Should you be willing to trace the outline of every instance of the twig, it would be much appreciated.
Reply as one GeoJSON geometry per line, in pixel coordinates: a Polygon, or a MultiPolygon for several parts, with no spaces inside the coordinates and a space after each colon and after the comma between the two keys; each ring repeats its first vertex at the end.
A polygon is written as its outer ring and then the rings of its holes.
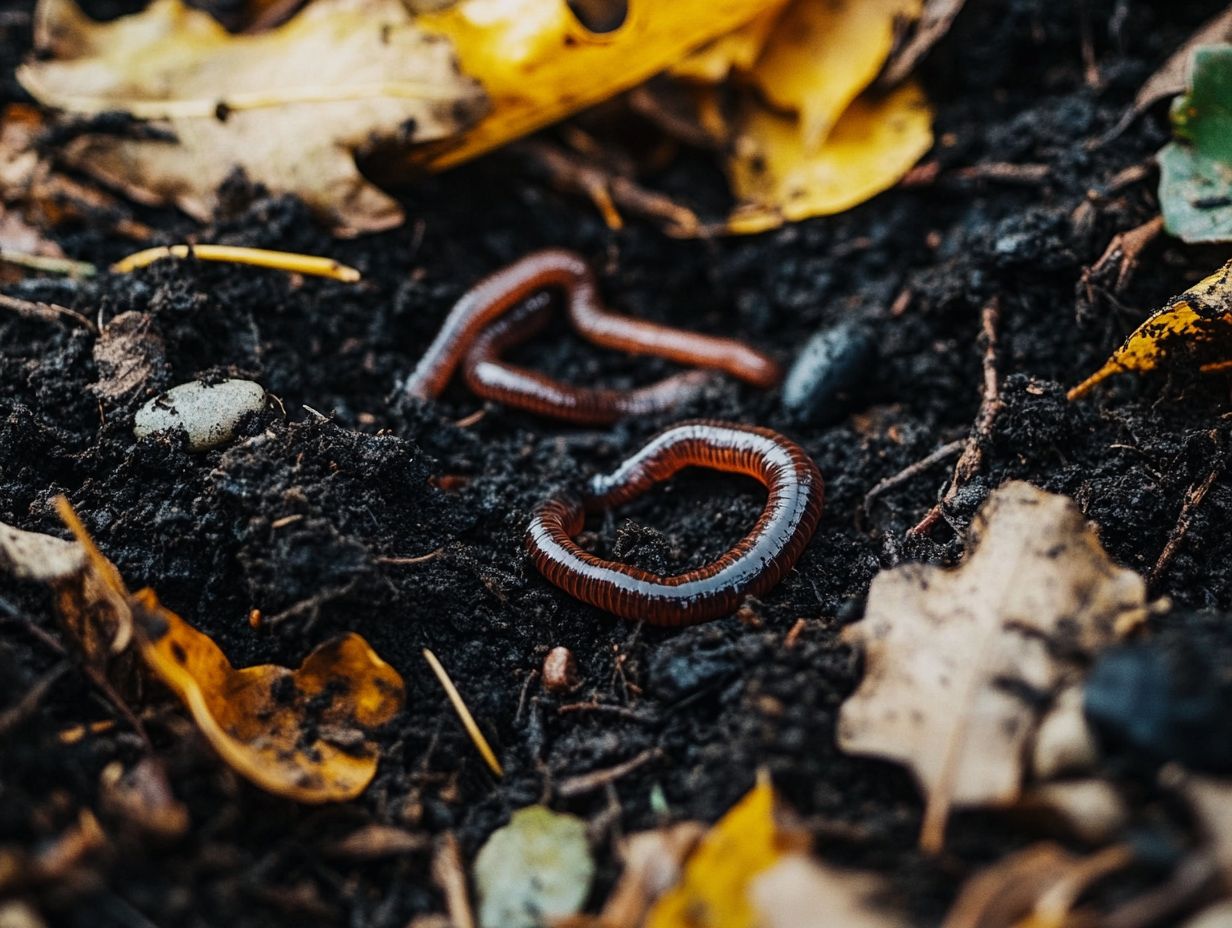
{"type": "Polygon", "coordinates": [[[475,922],[469,898],[466,876],[457,839],[452,831],[447,831],[439,839],[431,866],[432,878],[443,894],[451,928],[474,928],[475,922]]]}
{"type": "Polygon", "coordinates": [[[622,763],[611,767],[568,778],[560,782],[557,788],[557,794],[563,798],[570,798],[600,789],[663,755],[659,748],[650,748],[622,763]]]}
{"type": "Polygon", "coordinates": [[[944,507],[951,503],[960,491],[979,471],[983,464],[985,444],[990,440],[993,427],[1003,405],[999,389],[999,378],[997,368],[997,329],[1000,313],[999,299],[994,297],[984,307],[981,318],[982,335],[985,349],[983,361],[983,387],[980,407],[972,430],[954,470],[949,486],[942,498],[908,533],[915,536],[929,531],[943,513],[944,507]]]}
{"type": "Polygon", "coordinates": [[[182,244],[146,249],[130,255],[112,265],[111,270],[117,273],[126,273],[168,257],[184,258],[242,264],[313,276],[322,276],[345,282],[355,282],[361,279],[361,272],[330,258],[266,249],[207,244],[182,244]]]}
{"type": "Polygon", "coordinates": [[[442,546],[424,555],[409,557],[385,556],[377,557],[375,560],[379,563],[393,565],[413,565],[428,562],[437,558],[444,552],[446,546],[442,546]]]}
{"type": "Polygon", "coordinates": [[[1167,570],[1180,547],[1190,527],[1195,513],[1224,467],[1225,462],[1221,453],[1215,466],[1201,483],[1192,485],[1186,495],[1175,525],[1165,546],[1159,556],[1149,575],[1149,585],[1154,586],[1167,570]]]}
{"type": "Polygon", "coordinates": [[[623,208],[631,213],[663,223],[668,234],[690,236],[698,234],[702,224],[693,211],[676,203],[666,196],[646,189],[627,176],[587,163],[557,147],[544,142],[531,140],[521,144],[520,149],[546,173],[551,182],[562,190],[584,194],[590,198],[609,227],[614,230],[623,228],[623,220],[617,208],[623,208]]]}
{"type": "Polygon", "coordinates": [[[650,721],[647,717],[628,707],[617,705],[592,702],[576,703],[560,706],[557,711],[560,716],[580,712],[590,712],[615,715],[640,722],[646,722],[650,721]]]}
{"type": "Polygon", "coordinates": [[[59,322],[67,318],[84,327],[94,335],[98,334],[99,330],[95,323],[81,313],[58,304],[27,300],[0,293],[0,307],[11,310],[23,316],[59,322]]]}
{"type": "Polygon", "coordinates": [[[71,666],[67,661],[60,661],[36,681],[15,705],[0,713],[0,737],[3,737],[20,725],[34,713],[50,689],[71,666]]]}
{"type": "Polygon", "coordinates": [[[456,687],[436,656],[430,649],[424,648],[423,655],[444,690],[464,728],[487,765],[497,777],[503,777],[503,769],[490,745],[482,733],[456,687]]]}
{"type": "Polygon", "coordinates": [[[1099,259],[1081,273],[1081,282],[1089,303],[1095,303],[1096,280],[1112,266],[1116,265],[1116,275],[1112,288],[1112,293],[1119,293],[1128,284],[1142,251],[1163,232],[1163,216],[1156,217],[1132,229],[1114,236],[1099,259]]]}
{"type": "Polygon", "coordinates": [[[871,503],[881,494],[911,479],[951,456],[962,451],[967,442],[965,438],[952,441],[938,448],[925,457],[908,466],[897,473],[880,481],[867,492],[864,498],[863,509],[866,516],[870,513],[871,503]]]}

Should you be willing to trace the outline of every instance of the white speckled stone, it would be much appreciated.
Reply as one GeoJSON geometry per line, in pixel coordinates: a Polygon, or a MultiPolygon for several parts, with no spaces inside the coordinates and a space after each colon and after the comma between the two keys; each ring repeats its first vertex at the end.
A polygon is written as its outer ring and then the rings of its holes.
{"type": "Polygon", "coordinates": [[[196,381],[179,385],[152,399],[140,408],[135,416],[134,435],[139,438],[164,430],[177,429],[187,434],[189,450],[203,451],[232,441],[239,421],[247,413],[260,411],[266,403],[266,391],[256,382],[232,379],[211,385],[196,381]]]}

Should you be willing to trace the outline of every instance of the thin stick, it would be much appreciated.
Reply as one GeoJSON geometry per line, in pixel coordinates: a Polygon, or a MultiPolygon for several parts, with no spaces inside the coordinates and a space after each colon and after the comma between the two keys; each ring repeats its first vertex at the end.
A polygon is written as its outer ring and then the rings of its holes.
{"type": "Polygon", "coordinates": [[[572,777],[561,781],[557,789],[557,794],[563,798],[575,797],[601,788],[632,772],[661,756],[662,752],[657,748],[650,748],[626,761],[611,767],[572,777]]]}
{"type": "Polygon", "coordinates": [[[867,517],[874,499],[883,493],[909,480],[962,450],[966,443],[967,439],[957,439],[938,448],[928,455],[903,469],[896,474],[881,480],[866,493],[863,504],[864,513],[867,517]]]}
{"type": "Polygon", "coordinates": [[[36,711],[50,689],[70,667],[68,661],[60,661],[34,683],[16,704],[0,713],[0,736],[6,735],[24,722],[36,711]]]}
{"type": "Polygon", "coordinates": [[[431,867],[432,877],[445,898],[445,903],[451,928],[474,928],[475,922],[469,898],[465,871],[462,864],[461,854],[458,842],[453,832],[445,832],[438,843],[431,867]]]}
{"type": "Polygon", "coordinates": [[[97,325],[87,317],[76,311],[58,304],[27,300],[0,293],[0,307],[11,310],[23,316],[59,322],[68,319],[82,326],[96,336],[99,331],[97,325]]]}
{"type": "Polygon", "coordinates": [[[62,274],[74,277],[92,276],[98,272],[94,264],[70,259],[3,250],[0,254],[0,262],[45,272],[62,274]]]}
{"type": "Polygon", "coordinates": [[[967,439],[963,452],[956,464],[950,484],[941,500],[907,534],[918,535],[927,532],[943,514],[944,507],[952,502],[960,491],[982,468],[984,457],[984,445],[990,438],[996,419],[1004,405],[999,392],[999,378],[997,368],[997,326],[999,321],[1000,305],[998,298],[994,297],[983,308],[981,319],[982,334],[985,346],[983,362],[983,387],[980,407],[972,430],[967,439]]]}
{"type": "Polygon", "coordinates": [[[1149,576],[1149,584],[1153,587],[1167,570],[1180,547],[1191,525],[1195,513],[1224,467],[1224,461],[1221,456],[1216,465],[1201,483],[1191,486],[1185,497],[1176,523],[1165,546],[1161,552],[1149,576]]]}
{"type": "Polygon", "coordinates": [[[381,556],[374,559],[379,563],[394,565],[413,565],[428,562],[437,558],[444,552],[445,546],[441,547],[423,555],[402,557],[396,556],[381,556]]]}
{"type": "Polygon", "coordinates": [[[503,777],[503,769],[490,745],[479,728],[457,689],[438,659],[430,649],[424,648],[423,655],[445,691],[464,728],[487,765],[497,777],[503,777]]]}
{"type": "Polygon", "coordinates": [[[111,270],[117,273],[126,273],[145,266],[166,257],[186,258],[191,257],[201,260],[243,264],[312,276],[321,276],[345,282],[355,282],[361,279],[361,272],[331,258],[265,249],[209,244],[181,244],[146,249],[130,255],[112,265],[111,270]]]}

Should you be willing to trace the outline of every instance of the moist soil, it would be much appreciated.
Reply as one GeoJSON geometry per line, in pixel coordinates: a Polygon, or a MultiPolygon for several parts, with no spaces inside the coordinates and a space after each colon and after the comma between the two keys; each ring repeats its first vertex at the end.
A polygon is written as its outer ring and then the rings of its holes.
{"type": "MultiPolygon", "coordinates": [[[[917,850],[922,802],[910,775],[894,765],[843,755],[835,745],[836,710],[861,679],[861,657],[842,641],[877,571],[908,560],[952,564],[963,554],[962,529],[993,487],[1016,477],[1075,498],[1118,562],[1149,575],[1175,528],[1187,493],[1221,465],[1229,448],[1228,380],[1122,376],[1075,404],[1064,391],[1094,369],[1148,312],[1219,266],[1225,255],[1163,239],[1151,247],[1124,288],[1097,277],[1092,300],[1078,282],[1113,236],[1158,214],[1151,156],[1168,138],[1166,116],[1158,108],[1103,145],[1139,86],[1221,2],[989,0],[970,4],[921,71],[936,110],[938,178],[893,190],[847,213],[748,238],[680,242],[637,220],[612,233],[586,201],[552,190],[510,153],[495,154],[406,191],[407,225],[385,234],[335,242],[300,203],[234,182],[214,223],[201,231],[173,212],[138,212],[158,236],[328,254],[364,272],[358,285],[185,260],[77,281],[32,275],[6,286],[9,294],[59,303],[105,322],[136,312],[148,363],[135,387],[118,395],[85,327],[0,314],[0,520],[63,535],[50,501],[63,492],[133,588],[145,585],[219,643],[236,666],[271,660],[295,666],[313,646],[345,630],[359,631],[407,680],[407,709],[383,730],[380,773],[358,801],[314,809],[267,795],[226,770],[167,695],[151,691],[142,709],[160,760],[193,822],[184,838],[160,843],[100,803],[100,774],[112,762],[135,763],[143,747],[123,721],[69,744],[62,730],[117,718],[76,669],[61,675],[21,726],[0,735],[0,845],[34,853],[92,808],[107,841],[67,878],[24,890],[52,925],[401,925],[444,908],[426,851],[368,863],[330,853],[337,839],[370,822],[459,839],[465,862],[517,808],[541,801],[586,819],[599,865],[592,910],[619,874],[613,846],[621,835],[686,818],[714,822],[766,769],[826,859],[888,874],[895,903],[919,924],[937,924],[964,878],[996,857],[1048,834],[1041,825],[992,814],[957,815],[942,856],[917,850]],[[826,509],[814,539],[786,580],[736,615],[677,631],[632,625],[570,599],[536,573],[521,544],[535,502],[612,467],[663,425],[692,416],[760,424],[790,435],[814,457],[826,481],[826,509]],[[457,297],[480,277],[541,246],[570,246],[593,261],[610,305],[639,317],[744,339],[787,363],[814,332],[859,317],[875,332],[876,352],[858,357],[859,385],[811,410],[785,411],[778,396],[723,379],[679,412],[597,429],[575,428],[479,402],[457,383],[437,403],[402,400],[396,391],[457,297]],[[194,377],[252,377],[281,402],[245,420],[231,445],[197,454],[171,435],[134,439],[132,414],[151,395],[194,377]],[[927,535],[907,535],[945,488],[953,457],[864,503],[872,486],[971,431],[982,393],[981,307],[999,299],[997,358],[1003,407],[983,445],[984,465],[927,535]],[[421,656],[425,646],[438,654],[502,758],[504,778],[489,775],[421,656]],[[546,693],[538,676],[546,651],[562,645],[575,654],[582,684],[568,695],[546,693]],[[605,787],[562,798],[561,781],[643,755],[650,759],[605,787]],[[959,170],[988,161],[1047,167],[1026,177],[980,180],[959,170]]],[[[1133,798],[1128,837],[1148,859],[1104,892],[1112,903],[1159,884],[1195,836],[1154,791],[1157,763],[1179,755],[1200,768],[1230,706],[1215,669],[1232,666],[1232,488],[1218,475],[1151,593],[1172,600],[1172,612],[1152,620],[1149,641],[1184,678],[1214,679],[1210,723],[1180,749],[1162,736],[1157,751],[1109,746],[1102,767],[1133,798]]],[[[690,471],[588,529],[591,549],[664,574],[704,565],[748,530],[763,503],[755,483],[690,471]]],[[[27,625],[61,635],[46,591],[5,579],[0,590],[0,708],[14,704],[60,659],[27,625]]],[[[601,351],[557,328],[515,357],[567,381],[628,386],[672,373],[670,363],[601,351]]],[[[685,202],[722,208],[725,184],[709,157],[685,151],[651,182],[685,202]]],[[[103,215],[59,231],[71,256],[104,264],[134,249],[103,215]]],[[[29,48],[30,8],[12,5],[2,17],[4,99],[24,100],[11,68],[29,48]]]]}

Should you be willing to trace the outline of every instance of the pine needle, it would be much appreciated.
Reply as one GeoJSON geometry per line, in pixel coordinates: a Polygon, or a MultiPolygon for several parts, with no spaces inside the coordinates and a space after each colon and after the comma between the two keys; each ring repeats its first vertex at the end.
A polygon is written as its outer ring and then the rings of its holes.
{"type": "Polygon", "coordinates": [[[265,249],[206,244],[180,245],[148,248],[130,255],[112,265],[111,270],[117,273],[127,273],[167,257],[185,258],[190,256],[200,260],[243,264],[314,276],[325,277],[345,282],[355,282],[361,279],[361,272],[331,258],[265,249]]]}
{"type": "Polygon", "coordinates": [[[503,769],[490,745],[479,728],[457,689],[434,653],[430,649],[424,648],[423,655],[442,686],[462,724],[484,761],[496,776],[503,777],[503,769]]]}

